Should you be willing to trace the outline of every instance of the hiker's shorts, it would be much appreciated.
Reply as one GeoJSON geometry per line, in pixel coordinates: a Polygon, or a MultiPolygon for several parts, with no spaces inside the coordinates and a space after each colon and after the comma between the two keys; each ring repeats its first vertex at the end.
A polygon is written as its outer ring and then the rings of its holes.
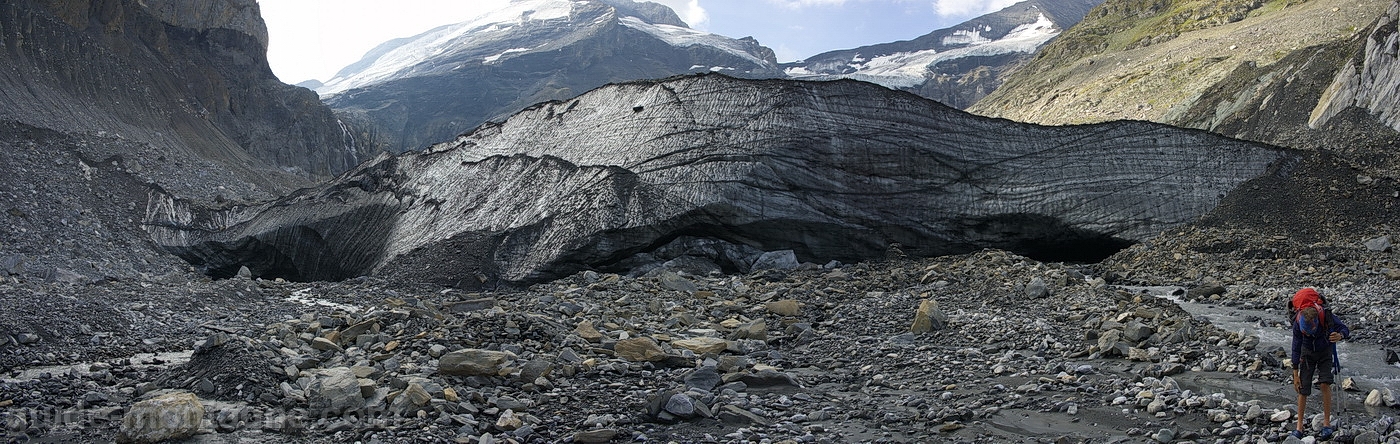
{"type": "Polygon", "coordinates": [[[1315,376],[1318,384],[1334,384],[1331,357],[1330,353],[1326,354],[1315,351],[1304,350],[1301,354],[1299,361],[1299,378],[1298,393],[1305,396],[1311,394],[1315,376]]]}

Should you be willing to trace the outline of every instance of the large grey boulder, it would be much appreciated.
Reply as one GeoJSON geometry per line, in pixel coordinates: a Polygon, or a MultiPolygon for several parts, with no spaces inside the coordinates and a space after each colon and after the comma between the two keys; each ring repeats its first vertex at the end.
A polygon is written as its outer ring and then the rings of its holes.
{"type": "Polygon", "coordinates": [[[199,431],[205,411],[198,397],[192,393],[183,392],[168,394],[138,402],[132,406],[123,416],[116,441],[120,443],[152,443],[188,437],[199,431]]]}
{"type": "Polygon", "coordinates": [[[153,197],[146,221],[156,242],[220,278],[247,266],[263,278],[330,280],[373,274],[459,286],[551,280],[589,268],[604,268],[681,236],[713,238],[766,251],[790,250],[801,262],[855,261],[883,257],[894,242],[908,255],[929,257],[995,247],[1049,260],[1096,260],[1128,244],[1200,217],[1245,180],[1268,173],[1272,163],[1296,159],[1291,151],[1156,124],[1127,122],[1082,126],[1045,127],[974,116],[913,95],[855,81],[815,82],[737,79],[717,74],[609,85],[565,102],[547,102],[423,152],[379,157],[326,184],[261,206],[206,213],[164,196],[153,197]]]}
{"type": "Polygon", "coordinates": [[[347,411],[354,411],[362,408],[367,404],[356,376],[349,367],[339,367],[324,370],[311,384],[309,406],[319,414],[335,416],[347,411]]]}
{"type": "Polygon", "coordinates": [[[500,367],[515,358],[513,354],[506,352],[477,349],[461,349],[444,354],[439,360],[438,367],[438,373],[445,375],[468,376],[497,376],[500,367]]]}

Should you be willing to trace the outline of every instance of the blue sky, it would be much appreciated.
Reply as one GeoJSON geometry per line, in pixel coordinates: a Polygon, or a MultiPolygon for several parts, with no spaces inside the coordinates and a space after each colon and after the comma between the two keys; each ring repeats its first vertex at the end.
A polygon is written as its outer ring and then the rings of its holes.
{"type": "MultiPolygon", "coordinates": [[[[826,51],[913,38],[1013,4],[1018,0],[653,0],[670,6],[693,28],[736,38],[752,36],[775,51],[780,61],[792,61],[826,51]]],[[[337,70],[358,60],[366,51],[387,40],[414,35],[440,25],[462,22],[506,4],[506,0],[258,0],[270,32],[269,59],[276,74],[285,82],[295,83],[310,79],[328,80],[337,70]]]]}

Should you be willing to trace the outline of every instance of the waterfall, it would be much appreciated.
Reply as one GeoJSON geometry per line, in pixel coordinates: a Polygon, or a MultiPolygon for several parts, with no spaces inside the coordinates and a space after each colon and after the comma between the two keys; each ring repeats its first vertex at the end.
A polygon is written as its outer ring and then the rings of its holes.
{"type": "Polygon", "coordinates": [[[337,123],[342,132],[342,145],[345,151],[344,155],[346,160],[344,167],[340,170],[347,170],[357,164],[360,160],[355,136],[348,126],[341,119],[336,118],[337,123]]]}

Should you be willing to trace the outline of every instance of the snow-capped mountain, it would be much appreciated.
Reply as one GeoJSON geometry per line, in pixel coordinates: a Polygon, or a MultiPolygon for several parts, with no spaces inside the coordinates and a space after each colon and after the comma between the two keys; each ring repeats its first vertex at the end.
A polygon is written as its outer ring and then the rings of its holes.
{"type": "Polygon", "coordinates": [[[506,7],[462,23],[440,27],[421,34],[384,43],[316,89],[334,109],[366,130],[367,135],[391,151],[415,149],[439,142],[539,102],[566,99],[608,83],[716,70],[737,77],[782,77],[772,51],[751,38],[737,39],[691,30],[671,9],[656,3],[621,0],[515,0],[506,7]]]}
{"type": "Polygon", "coordinates": [[[1089,10],[1104,0],[1028,0],[949,28],[938,30],[912,40],[827,52],[799,62],[784,64],[785,74],[792,78],[809,80],[847,78],[877,83],[890,88],[910,91],[959,108],[967,107],[999,86],[1005,74],[1032,56],[1036,50],[1082,19],[1089,10]]]}

